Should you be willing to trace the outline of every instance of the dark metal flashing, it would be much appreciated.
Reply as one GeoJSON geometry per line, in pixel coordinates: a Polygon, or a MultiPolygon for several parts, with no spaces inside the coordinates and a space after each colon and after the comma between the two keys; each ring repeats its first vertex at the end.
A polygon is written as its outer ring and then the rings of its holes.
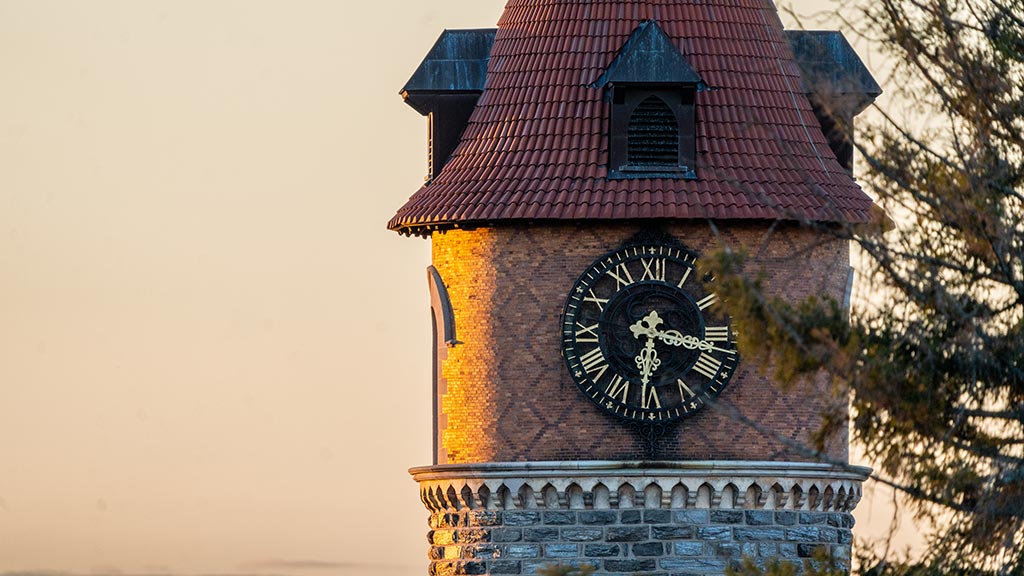
{"type": "Polygon", "coordinates": [[[841,32],[835,31],[817,31],[790,30],[784,32],[792,49],[797,63],[801,70],[806,92],[810,94],[816,94],[834,103],[842,103],[851,117],[862,111],[881,94],[882,90],[841,32]]]}
{"type": "Polygon", "coordinates": [[[591,86],[597,88],[610,84],[682,85],[696,85],[701,83],[700,77],[676,47],[671,39],[654,20],[648,20],[639,24],[605,72],[591,86]]]}
{"type": "Polygon", "coordinates": [[[445,30],[400,92],[409,104],[417,109],[416,96],[423,95],[482,92],[486,82],[486,72],[491,50],[497,29],[470,29],[468,30],[445,30]]]}

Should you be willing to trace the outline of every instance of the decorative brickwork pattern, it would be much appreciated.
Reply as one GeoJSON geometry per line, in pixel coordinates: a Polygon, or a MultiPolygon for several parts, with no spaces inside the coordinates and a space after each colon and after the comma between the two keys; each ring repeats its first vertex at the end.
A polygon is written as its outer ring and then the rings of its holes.
{"type": "MultiPolygon", "coordinates": [[[[593,223],[526,227],[503,226],[438,233],[433,236],[433,262],[449,290],[460,342],[439,366],[448,389],[440,400],[445,425],[439,432],[445,451],[438,463],[461,463],[507,461],[638,460],[646,457],[640,437],[620,421],[601,412],[580,393],[567,373],[560,351],[560,319],[567,293],[578,276],[594,259],[614,249],[644,227],[629,223],[593,223]]],[[[822,413],[837,406],[845,410],[845,400],[811,384],[783,392],[771,380],[771,368],[741,361],[739,370],[715,403],[670,429],[655,457],[660,460],[755,460],[810,461],[810,456],[793,448],[819,428],[822,413]],[[756,427],[742,423],[743,418],[758,423],[756,427]]],[[[813,294],[842,301],[849,274],[849,252],[846,243],[808,229],[782,223],[772,230],[757,223],[664,223],[664,230],[698,252],[724,245],[749,253],[750,270],[762,276],[766,293],[797,301],[813,294]]],[[[827,450],[836,461],[846,461],[847,439],[841,433],[827,450]]]]}
{"type": "Polygon", "coordinates": [[[819,465],[750,462],[742,463],[709,462],[668,465],[662,468],[643,468],[641,463],[566,463],[496,464],[481,466],[443,466],[413,470],[430,513],[430,574],[533,574],[548,564],[594,565],[600,574],[723,574],[728,565],[746,555],[760,563],[771,557],[801,563],[822,546],[843,567],[849,563],[854,518],[849,514],[859,499],[866,469],[838,470],[819,465]]]}

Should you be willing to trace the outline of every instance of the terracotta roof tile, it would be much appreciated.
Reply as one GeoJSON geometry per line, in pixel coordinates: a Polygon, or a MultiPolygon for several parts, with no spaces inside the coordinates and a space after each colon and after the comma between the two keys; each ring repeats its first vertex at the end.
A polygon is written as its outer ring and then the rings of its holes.
{"type": "Polygon", "coordinates": [[[825,221],[864,221],[872,203],[835,159],[802,90],[801,78],[771,0],[653,0],[642,2],[615,0],[509,0],[499,23],[488,67],[486,85],[453,156],[434,180],[420,189],[389,223],[389,228],[418,233],[421,226],[516,219],[721,218],[780,218],[825,221]],[[609,108],[602,89],[589,88],[605,71],[638,25],[654,18],[710,89],[697,93],[697,180],[655,179],[616,180],[607,178],[609,108]]]}

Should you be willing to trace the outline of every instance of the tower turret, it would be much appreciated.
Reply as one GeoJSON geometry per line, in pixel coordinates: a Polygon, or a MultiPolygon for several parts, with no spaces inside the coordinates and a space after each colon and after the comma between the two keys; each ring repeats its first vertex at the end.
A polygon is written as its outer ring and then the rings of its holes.
{"type": "MultiPolygon", "coordinates": [[[[727,2],[684,0],[510,0],[492,36],[486,31],[446,32],[403,93],[422,112],[416,97],[468,107],[444,129],[460,136],[448,159],[388,224],[399,233],[431,237],[433,261],[428,273],[435,330],[434,466],[412,469],[430,514],[431,574],[530,574],[546,563],[594,564],[599,573],[720,573],[741,555],[800,559],[822,546],[842,563],[850,557],[852,515],[867,470],[847,467],[847,438],[841,434],[827,446],[823,459],[799,448],[845,400],[814,384],[785,392],[735,345],[735,328],[716,297],[714,280],[695,272],[702,253],[722,245],[747,249],[768,293],[797,300],[818,293],[842,300],[850,273],[848,244],[820,231],[821,224],[867,221],[872,204],[835,155],[816,115],[826,108],[808,100],[809,87],[770,0],[727,2]]],[[[867,72],[846,53],[847,74],[867,72]]]]}

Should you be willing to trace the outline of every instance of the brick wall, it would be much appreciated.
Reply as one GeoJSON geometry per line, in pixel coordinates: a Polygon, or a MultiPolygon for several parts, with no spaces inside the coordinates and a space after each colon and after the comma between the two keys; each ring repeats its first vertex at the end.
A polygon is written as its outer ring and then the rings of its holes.
{"type": "MultiPolygon", "coordinates": [[[[444,449],[438,463],[581,460],[632,460],[644,458],[644,444],[629,426],[599,410],[581,394],[567,373],[560,351],[559,322],[569,287],[594,259],[616,248],[640,229],[640,225],[588,223],[583,224],[499,226],[433,234],[433,262],[447,286],[454,310],[457,336],[462,343],[450,349],[440,368],[447,387],[439,402],[445,417],[440,440],[444,449]]],[[[771,382],[769,370],[744,362],[716,403],[671,428],[655,458],[663,460],[734,460],[809,461],[808,457],[790,449],[774,435],[800,442],[818,428],[820,412],[834,399],[810,386],[783,392],[771,382]],[[735,412],[755,421],[773,433],[755,430],[736,421],[735,412]]],[[[668,224],[664,229],[691,248],[703,252],[722,244],[746,248],[752,258],[751,266],[764,274],[767,293],[799,300],[813,294],[825,294],[842,301],[848,275],[849,256],[847,243],[790,224],[771,229],[758,223],[717,224],[717,231],[705,223],[668,224]]],[[[836,438],[829,450],[833,458],[846,461],[846,437],[836,438]]]]}

